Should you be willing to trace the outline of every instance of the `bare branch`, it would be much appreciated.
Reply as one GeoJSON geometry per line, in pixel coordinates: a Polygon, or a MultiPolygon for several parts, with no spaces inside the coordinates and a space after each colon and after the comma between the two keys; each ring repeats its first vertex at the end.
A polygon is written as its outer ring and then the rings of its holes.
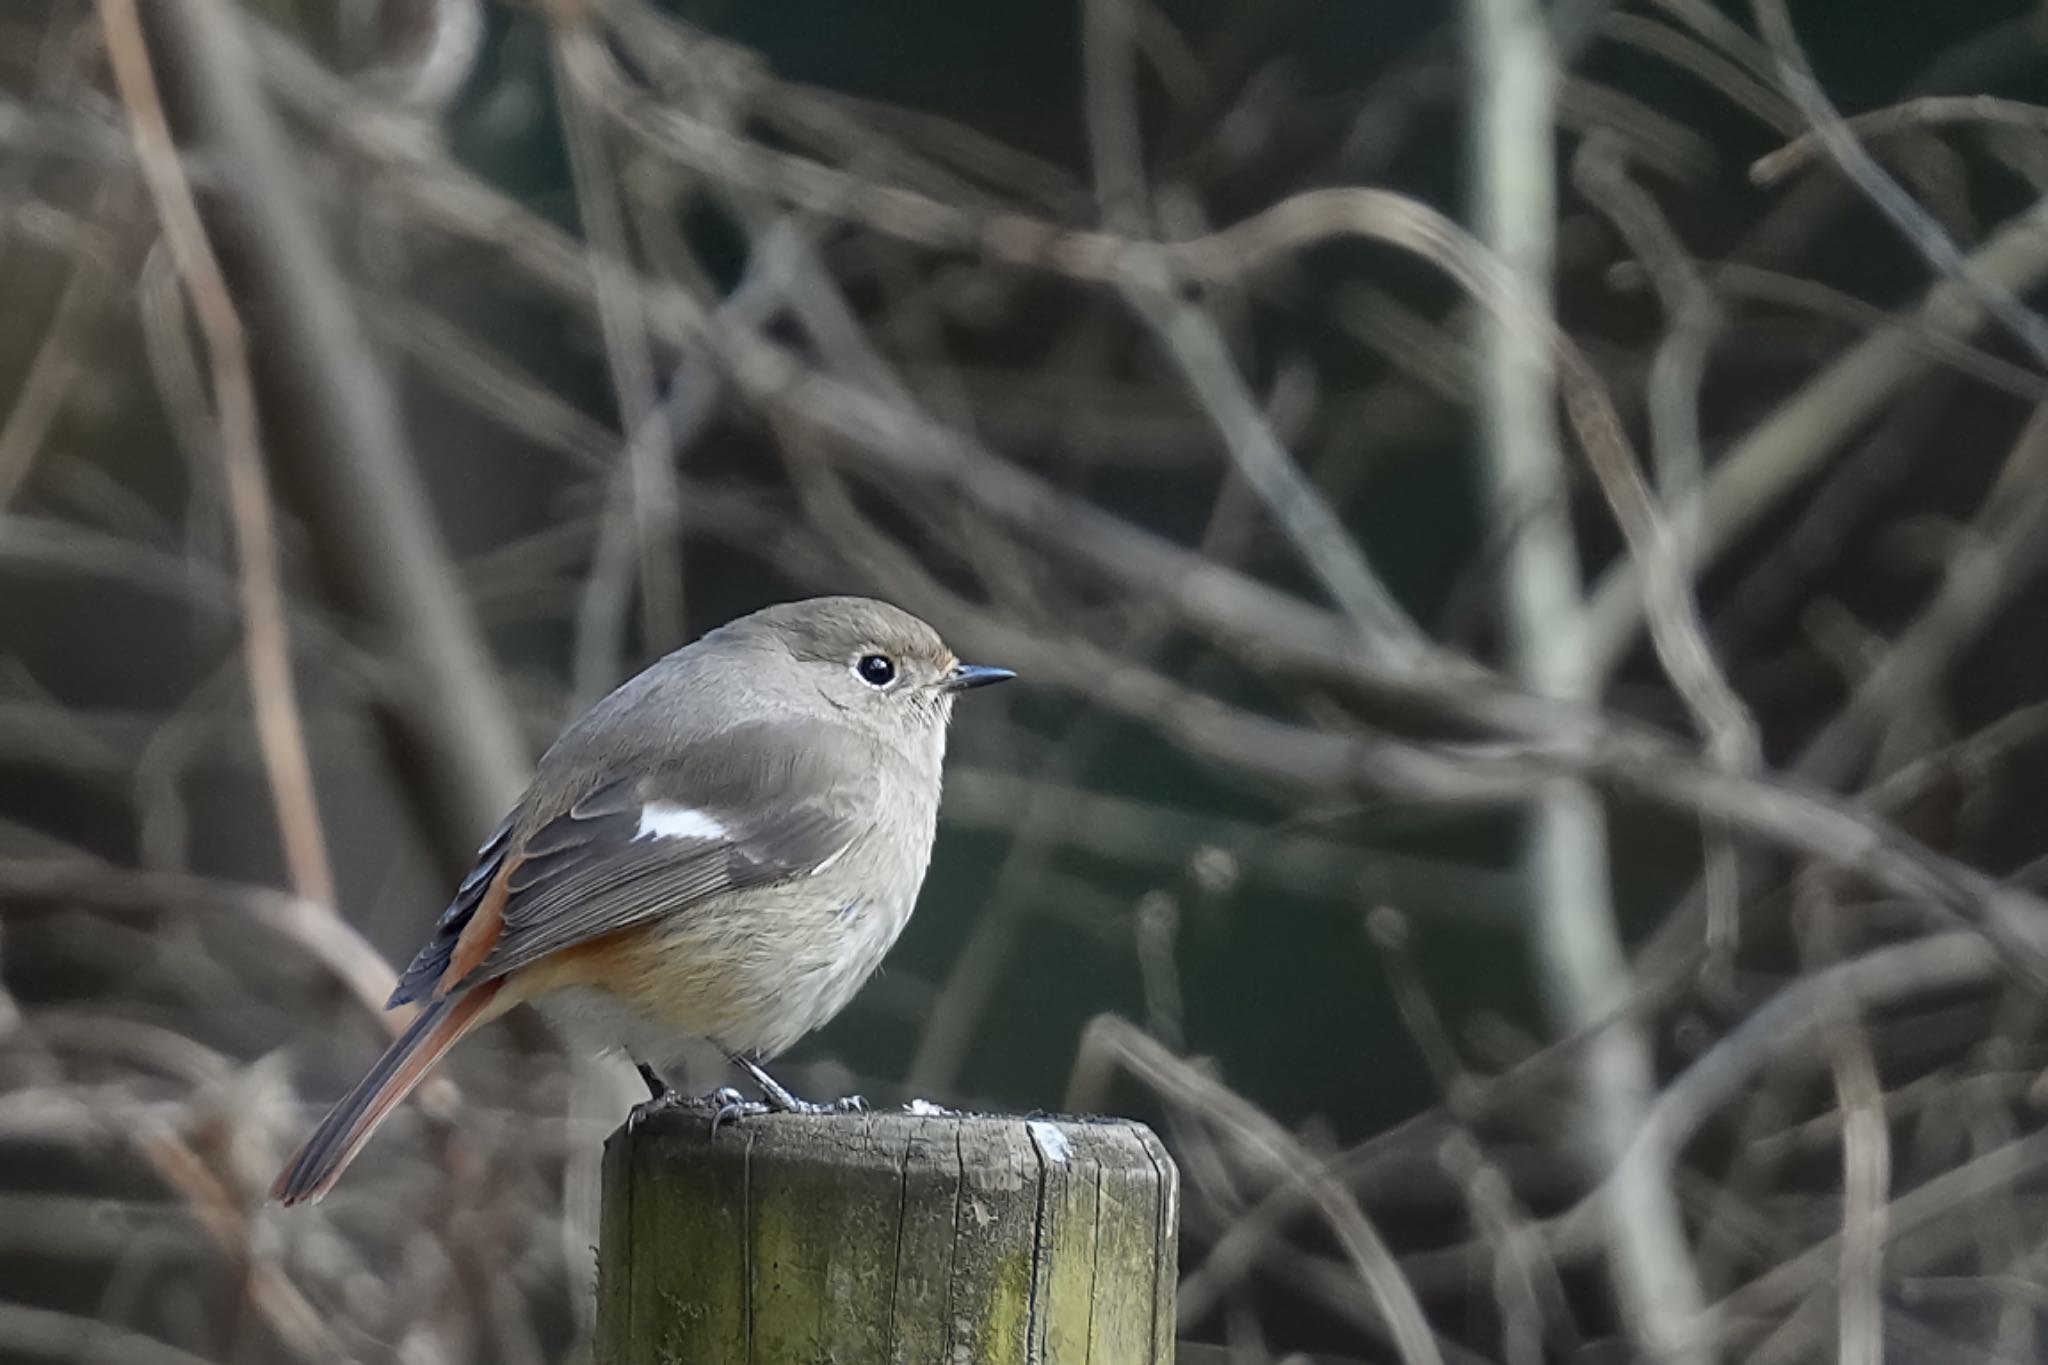
{"type": "Polygon", "coordinates": [[[292,673],[269,489],[265,478],[255,394],[242,323],[178,158],[134,0],[99,0],[110,61],[129,116],[143,173],[208,345],[227,484],[237,538],[246,669],[264,761],[292,879],[299,896],[317,905],[333,906],[335,897],[292,673]]]}
{"type": "Polygon", "coordinates": [[[400,674],[384,699],[402,733],[451,864],[504,813],[524,782],[529,760],[472,614],[462,598],[416,470],[410,465],[401,421],[304,196],[293,160],[261,97],[243,25],[221,0],[180,0],[162,7],[163,65],[175,71],[197,138],[217,147],[235,172],[223,177],[222,196],[236,210],[236,244],[246,259],[248,296],[261,301],[264,323],[278,331],[279,343],[265,352],[296,426],[291,467],[300,508],[342,595],[359,609],[391,650],[400,674]]]}
{"type": "MultiPolygon", "coordinates": [[[[1481,405],[1496,515],[1508,544],[1501,593],[1517,675],[1538,694],[1574,701],[1589,697],[1579,639],[1584,617],[1567,482],[1552,411],[1559,376],[1549,349],[1497,312],[1482,331],[1481,405]]],[[[1555,261],[1554,108],[1556,73],[1540,11],[1517,0],[1475,0],[1468,8],[1476,97],[1473,152],[1481,235],[1496,252],[1527,306],[1547,313],[1555,261]]],[[[1525,855],[1537,905],[1536,948],[1553,1013],[1569,1031],[1606,1019],[1633,991],[1616,919],[1606,818],[1583,781],[1548,783],[1530,812],[1525,855]]],[[[1676,1199],[1661,1170],[1640,1164],[1605,1206],[1611,1221],[1610,1257],[1627,1327],[1646,1359],[1705,1360],[1683,1348],[1683,1325],[1702,1305],[1676,1199]]],[[[1629,1020],[1605,1026],[1586,1052],[1583,1076],[1588,1132],[1602,1161],[1614,1161],[1641,1120],[1654,1086],[1649,1044],[1629,1020]]]]}

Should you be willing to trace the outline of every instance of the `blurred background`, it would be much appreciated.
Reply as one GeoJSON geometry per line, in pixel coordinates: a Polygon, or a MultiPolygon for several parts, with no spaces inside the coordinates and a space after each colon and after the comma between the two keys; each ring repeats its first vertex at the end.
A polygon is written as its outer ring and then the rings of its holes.
{"type": "Polygon", "coordinates": [[[711,0],[15,0],[0,12],[0,1361],[587,1360],[596,1154],[638,1086],[517,1016],[466,1045],[317,1209],[263,1205],[280,1159],[390,1036],[381,999],[549,738],[611,685],[704,629],[775,599],[837,591],[887,596],[1023,679],[960,710],[935,866],[908,934],[856,1004],[779,1068],[799,1093],[1136,1115],[1159,1128],[1185,1176],[1180,1325],[1186,1361],[2035,1360],[2048,1307],[2044,873],[2048,324],[2028,300],[2048,272],[2048,13],[2024,0],[1400,0],[736,3],[711,0]]]}

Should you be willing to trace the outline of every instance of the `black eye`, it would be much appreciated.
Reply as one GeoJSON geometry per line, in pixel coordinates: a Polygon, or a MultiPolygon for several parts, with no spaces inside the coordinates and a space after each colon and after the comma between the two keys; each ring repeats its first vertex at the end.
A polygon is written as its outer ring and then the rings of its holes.
{"type": "Polygon", "coordinates": [[[876,688],[885,687],[896,678],[896,668],[892,660],[882,654],[869,654],[860,658],[855,665],[856,672],[863,681],[876,688]]]}

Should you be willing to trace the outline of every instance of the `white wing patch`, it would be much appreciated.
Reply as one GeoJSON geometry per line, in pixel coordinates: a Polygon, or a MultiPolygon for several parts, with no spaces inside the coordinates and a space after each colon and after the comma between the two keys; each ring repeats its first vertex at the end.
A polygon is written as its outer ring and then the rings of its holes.
{"type": "Polygon", "coordinates": [[[720,821],[698,809],[667,802],[653,801],[643,805],[634,841],[651,838],[672,839],[712,840],[724,837],[727,829],[720,821]]]}

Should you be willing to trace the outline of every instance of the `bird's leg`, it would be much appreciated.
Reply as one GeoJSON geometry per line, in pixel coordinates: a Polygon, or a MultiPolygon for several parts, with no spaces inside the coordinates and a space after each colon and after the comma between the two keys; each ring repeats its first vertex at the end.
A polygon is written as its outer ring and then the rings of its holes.
{"type": "Polygon", "coordinates": [[[866,1100],[858,1095],[849,1095],[832,1102],[818,1103],[799,1099],[777,1081],[754,1060],[741,1054],[729,1054],[733,1063],[745,1071],[761,1089],[770,1107],[784,1113],[811,1115],[861,1113],[869,1109],[866,1100]]]}
{"type": "Polygon", "coordinates": [[[649,1063],[636,1061],[635,1065],[639,1075],[649,1090],[650,1102],[672,1102],[677,1093],[659,1073],[649,1063]]]}
{"type": "Polygon", "coordinates": [[[649,1098],[634,1106],[629,1112],[626,1125],[629,1133],[645,1120],[680,1103],[682,1098],[649,1063],[635,1061],[636,1069],[649,1091],[649,1098]]]}

